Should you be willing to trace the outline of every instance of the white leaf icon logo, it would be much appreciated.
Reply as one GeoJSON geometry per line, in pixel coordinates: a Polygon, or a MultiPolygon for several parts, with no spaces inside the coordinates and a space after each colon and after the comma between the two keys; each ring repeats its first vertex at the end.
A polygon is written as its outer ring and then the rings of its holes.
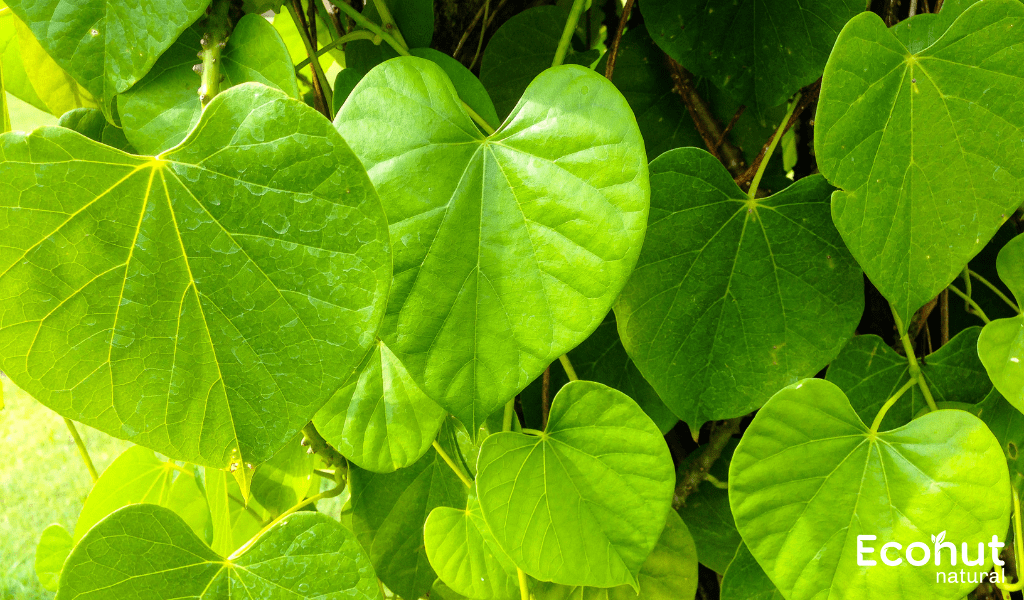
{"type": "Polygon", "coordinates": [[[945,530],[936,535],[932,535],[931,538],[933,543],[937,544],[941,544],[945,538],[946,532],[945,530]]]}

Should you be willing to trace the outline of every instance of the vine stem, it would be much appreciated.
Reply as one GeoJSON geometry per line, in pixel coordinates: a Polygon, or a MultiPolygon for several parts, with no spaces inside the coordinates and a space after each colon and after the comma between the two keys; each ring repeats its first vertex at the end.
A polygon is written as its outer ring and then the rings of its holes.
{"type": "Polygon", "coordinates": [[[624,5],[615,36],[608,52],[608,60],[606,64],[605,77],[610,80],[612,79],[619,47],[626,23],[628,20],[634,4],[634,0],[626,0],[624,5]]]}
{"type": "MultiPolygon", "coordinates": [[[[468,68],[472,70],[476,62],[479,58],[481,54],[486,28],[482,26],[477,48],[468,68]]],[[[490,4],[490,0],[485,0],[484,5],[484,14],[483,18],[485,23],[486,23],[488,16],[490,4]]]]}
{"type": "MultiPolygon", "coordinates": [[[[1021,576],[1021,568],[1024,555],[1024,527],[1022,527],[1021,507],[1019,498],[1015,489],[1011,488],[1014,510],[1014,558],[1017,574],[1018,581],[1013,584],[1009,584],[996,582],[996,587],[1005,592],[1011,592],[1024,590],[1024,580],[1021,576]]],[[[1005,571],[1001,568],[1004,582],[1006,578],[1005,571]]]]}
{"type": "Polygon", "coordinates": [[[968,305],[968,311],[981,319],[986,324],[990,323],[991,321],[977,303],[967,294],[966,294],[955,286],[951,284],[948,288],[963,299],[968,305]]]}
{"type": "Polygon", "coordinates": [[[570,381],[577,381],[578,377],[573,367],[567,354],[564,354],[559,357],[559,361],[560,361],[570,381]]]}
{"type": "Polygon", "coordinates": [[[708,151],[723,164],[733,177],[738,178],[745,176],[747,169],[743,151],[728,141],[726,132],[716,118],[711,108],[695,89],[693,75],[668,55],[664,55],[664,60],[674,85],[673,89],[685,105],[698,132],[702,138],[708,151]]]}
{"type": "Polygon", "coordinates": [[[311,422],[302,428],[303,438],[301,445],[308,447],[312,453],[320,456],[328,466],[336,467],[336,470],[347,465],[347,460],[323,438],[316,428],[314,424],[311,422]]]}
{"type": "Polygon", "coordinates": [[[913,346],[908,333],[899,317],[895,308],[890,305],[894,320],[900,335],[900,340],[907,358],[910,377],[918,384],[931,412],[938,409],[925,377],[921,370],[920,365],[917,360],[913,346]]]}
{"type": "Polygon", "coordinates": [[[584,6],[584,0],[574,0],[568,19],[564,28],[552,63],[552,68],[562,64],[567,53],[571,40],[584,6]]]}
{"type": "Polygon", "coordinates": [[[294,22],[302,40],[307,53],[314,76],[314,90],[323,106],[323,114],[330,119],[330,110],[332,103],[332,92],[319,60],[314,60],[318,55],[309,34],[309,30],[305,16],[302,11],[298,0],[292,0],[292,3],[284,3],[294,22]]]}
{"type": "MultiPolygon", "coordinates": [[[[316,56],[318,57],[339,46],[357,40],[372,40],[377,37],[374,33],[364,30],[358,30],[344,35],[325,45],[316,51],[316,56]]],[[[306,58],[295,66],[295,70],[298,71],[311,63],[311,58],[306,58]]]]}
{"type": "Polygon", "coordinates": [[[520,591],[521,600],[530,600],[530,596],[527,576],[523,570],[517,567],[517,571],[520,591]]]}
{"type": "Polygon", "coordinates": [[[972,271],[968,268],[968,274],[976,279],[987,287],[1016,312],[1019,314],[1022,312],[1020,307],[1012,301],[999,289],[985,278],[976,272],[972,271]]]}
{"type": "Polygon", "coordinates": [[[468,489],[472,489],[473,485],[472,481],[444,450],[435,439],[432,443],[433,447],[438,454],[455,473],[468,489]]]}
{"type": "Polygon", "coordinates": [[[394,18],[391,13],[384,0],[373,0],[374,5],[381,19],[383,25],[383,29],[387,30],[395,39],[395,40],[405,48],[408,49],[408,44],[401,33],[394,18]]]}
{"type": "Polygon", "coordinates": [[[879,428],[881,423],[889,409],[912,387],[918,383],[918,378],[913,377],[905,384],[892,396],[885,402],[876,415],[869,431],[873,434],[877,434],[879,428]]]}
{"type": "Polygon", "coordinates": [[[767,149],[757,165],[757,169],[751,181],[747,195],[749,199],[754,199],[757,193],[760,181],[773,153],[787,130],[789,122],[801,98],[801,94],[798,92],[789,105],[783,119],[772,138],[767,149]]]}
{"type": "Polygon", "coordinates": [[[410,54],[407,47],[397,41],[394,37],[366,18],[359,12],[342,0],[331,0],[332,4],[341,10],[359,26],[372,32],[378,36],[398,53],[403,56],[409,56],[410,54]]]}
{"type": "Polygon", "coordinates": [[[679,479],[672,502],[673,509],[677,509],[684,505],[687,497],[696,491],[702,482],[706,481],[711,468],[721,455],[734,434],[738,432],[742,421],[742,416],[724,421],[717,422],[713,425],[709,441],[704,447],[700,455],[690,462],[686,470],[679,479]]]}
{"type": "Polygon", "coordinates": [[[83,440],[73,422],[67,418],[63,419],[76,445],[86,467],[89,472],[93,485],[99,480],[99,475],[90,456],[83,440]]]}
{"type": "Polygon", "coordinates": [[[507,402],[504,408],[502,427],[503,432],[512,430],[512,420],[514,417],[514,398],[507,402]]]}
{"type": "Polygon", "coordinates": [[[202,49],[200,53],[203,61],[201,69],[201,84],[198,92],[201,103],[204,107],[219,93],[222,76],[220,69],[221,56],[230,32],[230,21],[229,16],[230,0],[214,0],[210,7],[210,12],[206,24],[206,31],[200,41],[202,49]]]}

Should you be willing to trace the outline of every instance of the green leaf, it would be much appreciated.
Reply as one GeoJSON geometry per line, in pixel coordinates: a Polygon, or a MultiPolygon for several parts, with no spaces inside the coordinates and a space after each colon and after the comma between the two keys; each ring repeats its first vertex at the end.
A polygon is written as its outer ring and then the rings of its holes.
{"type": "Polygon", "coordinates": [[[467,506],[467,494],[465,486],[434,450],[430,450],[413,465],[388,474],[379,474],[363,470],[356,466],[350,466],[350,484],[352,496],[352,527],[362,545],[367,551],[378,576],[388,588],[403,598],[418,598],[429,590],[437,577],[430,565],[424,547],[424,524],[430,512],[441,505],[461,509],[467,506]]]}
{"type": "Polygon", "coordinates": [[[465,509],[443,507],[433,508],[424,525],[424,541],[426,553],[431,565],[439,578],[458,594],[479,600],[517,600],[520,594],[516,566],[498,545],[485,522],[477,498],[472,494],[465,509]]]}
{"type": "MultiPolygon", "coordinates": [[[[686,498],[685,503],[676,510],[687,526],[699,550],[698,556],[700,563],[720,574],[724,574],[742,542],[740,535],[736,528],[729,502],[728,491],[714,486],[708,483],[704,483],[686,498]]],[[[711,467],[710,474],[722,481],[727,481],[730,461],[737,443],[734,439],[726,447],[719,458],[711,467]]],[[[693,452],[678,466],[677,475],[681,475],[695,457],[693,452]]]]}
{"type": "Polygon", "coordinates": [[[474,430],[558,357],[584,340],[601,322],[633,266],[642,241],[648,204],[647,169],[640,136],[626,102],[604,78],[577,66],[564,66],[546,71],[533,82],[513,114],[497,132],[486,138],[464,111],[446,74],[435,64],[412,56],[382,63],[358,84],[334,122],[367,168],[390,218],[397,274],[382,337],[427,395],[474,430]]]}
{"type": "MultiPolygon", "coordinates": [[[[557,6],[537,6],[521,12],[509,19],[491,36],[483,53],[480,70],[480,79],[494,103],[498,117],[504,119],[513,111],[524,92],[534,79],[551,66],[568,14],[565,9],[557,6]]],[[[570,46],[564,64],[583,64],[588,66],[600,57],[596,52],[577,52],[570,46]]]]}
{"type": "MultiPolygon", "coordinates": [[[[37,95],[21,59],[17,24],[21,22],[10,10],[0,12],[0,61],[4,74],[6,91],[21,100],[42,111],[48,111],[47,107],[37,95]]],[[[0,9],[6,8],[6,4],[0,0],[0,9]]]]}
{"type": "Polygon", "coordinates": [[[68,600],[87,597],[92,600],[117,600],[140,597],[162,600],[190,597],[217,600],[243,596],[271,600],[380,600],[381,596],[369,561],[352,534],[338,523],[323,515],[311,512],[297,513],[270,530],[241,555],[225,558],[214,552],[195,536],[186,524],[170,510],[151,505],[135,505],[120,510],[96,526],[73,550],[64,567],[56,600],[68,600]]]}
{"type": "Polygon", "coordinates": [[[54,61],[25,24],[12,13],[8,18],[15,33],[15,39],[11,41],[11,46],[16,46],[18,65],[24,72],[25,81],[22,87],[31,87],[33,93],[25,94],[30,102],[33,97],[37,98],[44,109],[57,117],[65,112],[80,107],[97,107],[96,101],[90,93],[54,61]]]}
{"type": "Polygon", "coordinates": [[[412,379],[405,367],[384,342],[378,341],[356,381],[340,390],[313,418],[317,428],[327,441],[352,462],[369,471],[388,473],[415,463],[430,447],[447,412],[428,397],[412,379]]]}
{"type": "Polygon", "coordinates": [[[209,4],[209,0],[156,1],[141,10],[111,4],[108,0],[6,0],[9,6],[34,34],[43,49],[65,70],[97,99],[101,99],[100,108],[109,116],[114,95],[128,89],[144,76],[163,52],[168,49],[184,30],[201,16],[209,4]]]}
{"type": "Polygon", "coordinates": [[[724,89],[739,102],[765,108],[777,106],[802,87],[814,82],[821,75],[838,34],[847,21],[865,9],[865,0],[760,0],[726,3],[677,2],[670,0],[647,0],[643,7],[644,15],[654,41],[670,56],[698,76],[709,78],[715,85],[724,89]]]}
{"type": "Polygon", "coordinates": [[[300,432],[286,444],[269,460],[256,467],[251,480],[251,496],[275,517],[305,499],[313,484],[313,474],[315,459],[301,443],[303,436],[300,432]]]}
{"type": "MultiPolygon", "coordinates": [[[[888,346],[882,338],[872,335],[854,336],[828,368],[826,378],[844,391],[857,414],[865,422],[871,422],[885,401],[910,380],[908,360],[888,346]]],[[[921,370],[936,401],[975,404],[982,401],[990,392],[992,385],[978,357],[977,348],[980,327],[971,327],[961,332],[933,353],[919,360],[921,370]]],[[[908,423],[928,405],[919,387],[913,386],[886,414],[881,425],[882,430],[893,429],[908,423]]]]}
{"type": "Polygon", "coordinates": [[[372,345],[387,295],[391,270],[386,218],[365,171],[328,122],[312,109],[260,84],[243,84],[218,95],[207,107],[195,131],[173,151],[156,158],[128,156],[64,129],[43,128],[30,135],[10,133],[0,138],[0,224],[0,365],[15,383],[60,414],[178,459],[218,468],[270,459],[351,376],[372,345]]]}
{"type": "Polygon", "coordinates": [[[571,587],[538,581],[532,590],[537,600],[672,600],[689,599],[696,595],[698,584],[697,548],[684,523],[675,513],[670,512],[658,543],[649,555],[639,573],[639,594],[627,585],[609,588],[571,587]]]}
{"type": "MultiPolygon", "coordinates": [[[[1019,139],[1024,136],[1024,108],[1016,101],[1024,81],[1024,5],[1014,0],[985,0],[966,9],[957,17],[956,10],[920,22],[948,28],[938,40],[926,47],[899,28],[895,34],[875,15],[868,12],[851,20],[840,35],[824,74],[816,119],[814,147],[821,172],[840,190],[833,194],[832,216],[848,247],[881,293],[892,303],[905,328],[914,312],[954,280],[1019,205],[1024,191],[1024,156],[1019,151],[1019,139]]],[[[923,15],[910,20],[907,29],[913,27],[923,15]]]]}
{"type": "Polygon", "coordinates": [[[999,442],[1006,459],[1010,474],[1011,484],[1019,494],[1024,493],[1024,454],[1021,450],[1024,446],[1024,414],[1010,403],[994,388],[983,402],[975,406],[972,412],[985,422],[999,442]]]}
{"type": "Polygon", "coordinates": [[[230,485],[232,478],[228,472],[219,470],[207,469],[205,473],[205,494],[211,514],[212,540],[210,544],[213,551],[219,554],[229,554],[238,547],[233,537],[232,532],[230,485]]]}
{"type": "Polygon", "coordinates": [[[180,473],[172,483],[164,505],[173,511],[184,520],[201,539],[212,540],[212,528],[210,508],[196,475],[198,468],[190,465],[192,473],[180,473]]]}
{"type": "Polygon", "coordinates": [[[2,61],[0,61],[0,134],[5,133],[11,130],[11,123],[7,105],[7,97],[3,77],[2,61]]]}
{"type": "MultiPolygon", "coordinates": [[[[985,325],[978,340],[978,354],[994,386],[1011,405],[1024,413],[1024,314],[1014,317],[994,320],[985,325]]],[[[996,263],[1000,278],[1012,292],[1016,299],[1018,307],[1024,305],[1024,235],[1019,235],[1003,247],[999,253],[996,263]]]]}
{"type": "MultiPolygon", "coordinates": [[[[384,0],[398,28],[410,49],[425,49],[431,45],[434,27],[433,0],[384,0]]],[[[365,74],[384,61],[400,56],[388,43],[365,40],[356,40],[345,44],[346,66],[365,74]]],[[[370,1],[364,3],[362,15],[375,24],[383,22],[376,8],[376,2],[370,1]]],[[[433,59],[427,56],[420,56],[424,58],[433,59]]]]}
{"type": "MultiPolygon", "coordinates": [[[[197,25],[186,30],[160,58],[146,77],[130,89],[117,97],[118,110],[126,136],[141,153],[155,155],[180,143],[199,120],[202,107],[197,91],[201,85],[201,76],[192,68],[197,64],[197,55],[202,49],[200,41],[205,31],[197,25]]],[[[222,53],[220,70],[223,77],[222,90],[244,82],[256,82],[280,89],[293,98],[300,98],[294,68],[283,40],[272,25],[259,14],[248,14],[238,21],[222,53]]]]}
{"type": "Polygon", "coordinates": [[[863,311],[862,275],[828,218],[829,185],[818,175],[804,178],[768,198],[748,199],[719,161],[699,148],[681,148],[664,154],[651,163],[652,205],[650,222],[641,257],[615,308],[621,341],[641,372],[672,411],[695,431],[706,421],[741,416],[762,405],[777,389],[822,370],[851,337],[863,311]]]}
{"type": "Polygon", "coordinates": [[[537,579],[572,586],[611,587],[621,585],[637,586],[637,574],[659,538],[671,500],[674,482],[672,459],[659,429],[631,398],[600,383],[577,381],[565,385],[553,399],[547,427],[541,435],[507,432],[490,435],[483,443],[478,460],[477,488],[484,517],[499,545],[524,572],[537,579]]]}
{"type": "Polygon", "coordinates": [[[339,111],[351,92],[362,78],[363,73],[355,69],[347,68],[338,72],[334,82],[332,100],[332,113],[336,114],[339,111]]]}
{"type": "Polygon", "coordinates": [[[721,600],[785,600],[781,594],[744,544],[741,544],[732,560],[729,564],[721,581],[721,600]]]}
{"type": "Polygon", "coordinates": [[[137,446],[128,448],[111,463],[93,486],[77,519],[74,531],[74,542],[78,543],[94,525],[116,510],[129,504],[144,503],[163,505],[167,503],[175,469],[169,462],[158,459],[153,451],[137,446]]]}
{"type": "MultiPolygon", "coordinates": [[[[729,493],[736,524],[751,553],[787,600],[818,598],[824,589],[833,597],[861,598],[867,590],[883,590],[894,600],[918,598],[961,599],[977,585],[937,583],[936,572],[951,570],[948,551],[943,553],[942,566],[912,566],[905,558],[899,565],[865,568],[857,564],[858,535],[872,535],[878,538],[863,544],[876,550],[863,558],[880,561],[880,546],[891,541],[901,544],[904,550],[887,554],[893,560],[915,541],[931,548],[929,538],[943,532],[959,551],[964,542],[975,559],[977,545],[1006,535],[1010,512],[1009,477],[998,441],[981,421],[963,410],[938,410],[897,429],[880,433],[871,432],[858,416],[841,390],[829,381],[808,378],[779,392],[759,411],[737,447],[730,468],[729,493]]],[[[974,569],[983,573],[992,567],[991,552],[986,548],[985,561],[974,569]]]]}
{"type": "Polygon", "coordinates": [[[71,536],[63,526],[55,523],[48,526],[42,533],[36,548],[34,566],[36,574],[43,588],[48,591],[57,591],[59,575],[66,559],[72,550],[74,543],[71,536]]]}
{"type": "Polygon", "coordinates": [[[479,79],[468,69],[458,61],[445,54],[429,48],[414,48],[409,52],[414,56],[429,60],[440,66],[451,81],[459,98],[467,104],[491,126],[497,128],[501,122],[496,113],[495,108],[487,91],[479,79]]]}
{"type": "Polygon", "coordinates": [[[137,153],[128,141],[122,129],[108,123],[100,110],[92,108],[76,108],[63,114],[58,121],[59,126],[76,131],[93,140],[128,153],[137,153]]]}

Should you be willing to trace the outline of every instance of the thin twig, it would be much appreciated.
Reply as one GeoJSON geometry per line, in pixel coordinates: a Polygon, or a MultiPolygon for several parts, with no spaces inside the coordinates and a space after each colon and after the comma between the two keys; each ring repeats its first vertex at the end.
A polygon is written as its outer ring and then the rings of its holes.
{"type": "MultiPolygon", "coordinates": [[[[801,91],[801,96],[789,119],[783,132],[783,136],[793,126],[802,112],[813,103],[817,101],[821,85],[821,79],[819,79],[801,91]]],[[[742,187],[751,181],[755,175],[767,151],[771,145],[772,139],[770,138],[764,145],[758,155],[753,164],[740,175],[735,178],[736,183],[742,187]]]]}
{"type": "Polygon", "coordinates": [[[458,59],[459,54],[472,31],[483,16],[487,4],[485,2],[477,12],[475,16],[468,26],[462,37],[461,37],[452,54],[453,58],[458,59]]]}
{"type": "Polygon", "coordinates": [[[623,8],[616,33],[609,50],[608,59],[605,71],[605,77],[610,80],[612,79],[616,60],[619,47],[626,23],[630,16],[632,8],[634,4],[634,0],[627,0],[623,8]]]}
{"type": "Polygon", "coordinates": [[[742,104],[737,110],[728,125],[726,126],[721,135],[716,142],[714,146],[715,150],[717,151],[733,128],[745,110],[746,106],[742,104]]]}
{"type": "Polygon", "coordinates": [[[911,340],[916,340],[921,331],[924,327],[929,317],[938,302],[938,296],[927,303],[920,309],[916,312],[910,325],[908,333],[911,340]]]}
{"type": "Polygon", "coordinates": [[[319,62],[316,58],[316,40],[310,36],[310,30],[299,0],[293,0],[287,6],[305,47],[308,56],[311,60],[311,67],[313,74],[312,80],[316,109],[330,119],[330,100],[326,95],[331,88],[324,89],[327,84],[325,75],[319,62]]]}
{"type": "Polygon", "coordinates": [[[542,377],[541,399],[542,405],[542,429],[546,428],[550,407],[550,365],[545,370],[542,377]]]}
{"type": "Polygon", "coordinates": [[[949,332],[949,310],[948,289],[944,289],[940,296],[940,346],[943,346],[949,342],[950,335],[949,332]]]}
{"type": "Polygon", "coordinates": [[[917,8],[918,0],[910,0],[910,4],[909,9],[908,18],[915,16],[917,12],[917,8]]]}
{"type": "Polygon", "coordinates": [[[731,439],[739,430],[742,421],[742,417],[714,423],[712,427],[709,442],[704,447],[700,455],[691,462],[677,484],[672,504],[673,508],[677,509],[685,504],[687,497],[696,491],[709,473],[711,468],[721,455],[731,439]]]}
{"type": "MultiPolygon", "coordinates": [[[[486,28],[482,26],[480,34],[477,48],[473,58],[468,68],[472,70],[480,56],[482,51],[486,28]]],[[[484,21],[486,22],[488,16],[488,12],[490,4],[490,0],[485,0],[484,7],[484,21]]]]}
{"type": "Polygon", "coordinates": [[[722,136],[724,130],[713,113],[710,107],[694,88],[692,75],[677,62],[666,55],[665,60],[674,83],[674,90],[681,97],[689,112],[697,130],[701,136],[710,152],[721,161],[734,177],[744,172],[746,165],[744,156],[741,150],[726,140],[719,145],[718,141],[722,136]]]}

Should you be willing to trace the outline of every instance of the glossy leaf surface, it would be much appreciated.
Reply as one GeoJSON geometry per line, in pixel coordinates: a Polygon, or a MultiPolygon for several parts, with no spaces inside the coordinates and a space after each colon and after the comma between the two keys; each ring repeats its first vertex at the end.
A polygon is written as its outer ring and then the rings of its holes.
{"type": "MultiPolygon", "coordinates": [[[[878,547],[889,542],[929,545],[930,537],[943,532],[953,544],[966,543],[974,560],[978,543],[1004,536],[1010,521],[1009,479],[999,443],[982,421],[962,410],[943,410],[930,413],[895,430],[872,434],[839,388],[825,380],[809,379],[780,391],[759,411],[737,447],[730,468],[729,493],[736,524],[753,556],[788,600],[802,600],[826,595],[837,599],[885,596],[902,600],[924,597],[952,600],[962,598],[977,585],[936,582],[936,571],[951,571],[949,551],[943,551],[943,564],[914,566],[905,559],[898,565],[857,566],[858,535],[875,535],[878,542],[863,542],[877,551],[863,558],[880,561],[878,547]]],[[[991,553],[986,551],[984,562],[973,569],[984,573],[992,564],[991,553]]]]}
{"type": "Polygon", "coordinates": [[[609,587],[636,584],[638,572],[660,536],[675,484],[671,456],[658,428],[630,397],[596,382],[577,381],[565,385],[553,399],[547,427],[541,436],[510,432],[492,434],[483,443],[478,460],[477,488],[484,517],[499,545],[523,571],[536,579],[571,586],[609,587]]]}
{"type": "MultiPolygon", "coordinates": [[[[1024,314],[1014,317],[995,320],[985,325],[978,342],[978,353],[983,364],[997,390],[1017,409],[1024,413],[1024,314]]],[[[1024,300],[1024,235],[1019,235],[1003,247],[998,256],[996,264],[1001,280],[1012,292],[1019,308],[1024,300]]]]}
{"type": "Polygon", "coordinates": [[[905,328],[916,310],[937,295],[984,246],[1018,206],[1024,191],[1024,157],[1018,147],[1024,132],[1024,107],[1017,100],[1024,78],[1024,6],[1013,0],[984,0],[964,9],[965,1],[949,3],[938,16],[921,15],[900,28],[888,29],[878,16],[866,12],[850,21],[839,37],[824,74],[815,127],[815,152],[821,173],[840,189],[833,195],[832,216],[844,240],[873,283],[894,306],[905,328]]]}
{"type": "Polygon", "coordinates": [[[267,460],[293,436],[353,373],[375,339],[392,272],[385,216],[364,169],[332,127],[316,111],[259,84],[244,84],[220,94],[208,106],[196,129],[182,145],[158,158],[128,156],[64,129],[43,128],[30,135],[6,134],[0,139],[0,211],[2,215],[0,259],[0,353],[3,370],[15,383],[63,415],[178,459],[219,468],[267,460]]]}
{"type": "Polygon", "coordinates": [[[189,597],[216,600],[243,596],[274,600],[379,600],[381,596],[368,558],[351,533],[335,521],[325,516],[309,512],[297,513],[270,530],[241,555],[223,558],[200,541],[180,518],[169,510],[154,505],[134,505],[118,511],[94,528],[72,551],[62,572],[57,599],[119,600],[135,597],[168,600],[189,597]]]}
{"type": "Polygon", "coordinates": [[[551,69],[536,78],[507,122],[490,137],[483,135],[463,109],[447,76],[433,63],[409,56],[385,62],[361,80],[334,122],[367,168],[388,214],[394,244],[396,277],[382,337],[427,395],[474,430],[567,350],[582,342],[601,322],[633,266],[643,238],[648,205],[647,169],[640,135],[626,102],[603,77],[574,65],[551,69]]]}
{"type": "Polygon", "coordinates": [[[806,177],[781,192],[763,199],[749,200],[718,160],[697,148],[682,148],[664,154],[651,163],[652,205],[650,222],[641,258],[615,309],[619,332],[626,351],[669,408],[694,430],[706,421],[741,416],[762,405],[777,389],[820,371],[836,354],[853,333],[864,307],[861,274],[828,218],[828,195],[832,188],[820,177],[806,177]]]}

